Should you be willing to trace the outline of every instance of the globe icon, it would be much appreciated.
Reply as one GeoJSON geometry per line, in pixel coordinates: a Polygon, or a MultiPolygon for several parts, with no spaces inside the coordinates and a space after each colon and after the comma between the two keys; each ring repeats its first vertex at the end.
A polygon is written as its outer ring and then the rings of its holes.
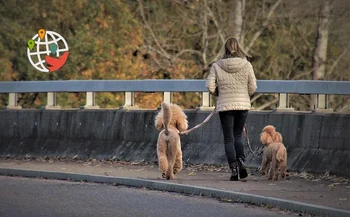
{"type": "Polygon", "coordinates": [[[55,32],[51,31],[47,31],[40,29],[37,34],[33,36],[31,40],[28,41],[27,54],[29,60],[32,66],[38,70],[44,72],[51,72],[56,70],[62,67],[66,61],[68,56],[69,51],[68,45],[65,39],[59,34],[55,32]]]}

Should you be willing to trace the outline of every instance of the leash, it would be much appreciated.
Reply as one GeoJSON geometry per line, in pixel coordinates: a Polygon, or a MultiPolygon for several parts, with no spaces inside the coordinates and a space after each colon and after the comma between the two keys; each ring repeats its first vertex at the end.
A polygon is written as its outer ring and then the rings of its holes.
{"type": "MultiPolygon", "coordinates": [[[[202,123],[198,124],[192,128],[189,129],[181,132],[179,132],[179,134],[184,135],[186,135],[191,132],[198,128],[199,128],[209,121],[213,115],[214,115],[216,111],[216,106],[214,109],[209,115],[202,123]]],[[[256,157],[260,156],[263,152],[263,150],[262,150],[257,154],[252,150],[249,139],[248,132],[246,125],[245,124],[243,130],[247,145],[250,151],[253,155],[255,157],[256,157]]]]}
{"type": "Polygon", "coordinates": [[[263,149],[257,154],[252,150],[249,139],[248,135],[248,131],[246,125],[245,125],[243,130],[245,138],[246,138],[246,142],[248,147],[250,151],[253,155],[255,158],[259,156],[263,153],[263,149]]]}
{"type": "Polygon", "coordinates": [[[216,106],[213,111],[210,114],[202,123],[198,124],[194,127],[190,129],[180,132],[179,134],[186,135],[191,132],[200,127],[209,121],[213,115],[214,115],[216,111],[216,106]]]}

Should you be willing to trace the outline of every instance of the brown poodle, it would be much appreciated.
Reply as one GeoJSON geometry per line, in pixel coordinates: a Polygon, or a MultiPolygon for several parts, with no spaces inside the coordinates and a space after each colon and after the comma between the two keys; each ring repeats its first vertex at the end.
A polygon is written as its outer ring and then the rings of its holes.
{"type": "Polygon", "coordinates": [[[167,179],[174,179],[176,173],[180,172],[182,168],[182,157],[181,144],[180,139],[179,132],[186,130],[188,128],[188,124],[187,117],[183,111],[178,105],[162,102],[161,107],[161,111],[157,115],[155,119],[155,124],[156,128],[160,131],[157,144],[157,152],[159,167],[163,177],[167,179]]]}
{"type": "Polygon", "coordinates": [[[268,179],[276,181],[279,179],[279,174],[283,179],[286,174],[287,162],[287,152],[282,140],[283,139],[280,133],[278,133],[272,125],[265,126],[260,136],[261,143],[267,146],[264,149],[262,162],[261,169],[261,175],[265,175],[268,169],[268,179]]]}

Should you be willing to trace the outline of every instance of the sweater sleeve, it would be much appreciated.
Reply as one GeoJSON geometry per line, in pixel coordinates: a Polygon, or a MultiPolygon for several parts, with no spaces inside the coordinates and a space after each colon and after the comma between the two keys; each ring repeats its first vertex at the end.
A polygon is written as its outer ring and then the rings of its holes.
{"type": "Polygon", "coordinates": [[[215,63],[214,63],[211,68],[208,76],[206,82],[206,86],[209,92],[214,95],[218,95],[217,90],[216,92],[217,88],[216,79],[216,74],[214,66],[215,63]]]}
{"type": "Polygon", "coordinates": [[[252,96],[255,92],[257,88],[257,83],[256,78],[254,72],[254,70],[251,64],[250,65],[248,75],[248,90],[249,96],[252,96]]]}

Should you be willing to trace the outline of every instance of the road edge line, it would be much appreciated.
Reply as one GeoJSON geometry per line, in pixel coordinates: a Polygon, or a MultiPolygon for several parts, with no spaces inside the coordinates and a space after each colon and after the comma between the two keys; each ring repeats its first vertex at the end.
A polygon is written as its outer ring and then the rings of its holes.
{"type": "Polygon", "coordinates": [[[98,183],[106,183],[116,185],[120,185],[132,187],[145,187],[153,190],[173,192],[193,195],[213,197],[219,199],[230,200],[233,202],[245,203],[263,206],[277,207],[278,208],[298,212],[321,216],[344,217],[350,216],[350,211],[300,202],[257,195],[239,192],[222,190],[211,188],[196,186],[180,184],[168,182],[133,178],[96,175],[73,173],[57,172],[34,170],[13,169],[5,168],[0,168],[0,175],[5,176],[15,176],[35,178],[40,178],[75,181],[84,181],[98,183]]]}

